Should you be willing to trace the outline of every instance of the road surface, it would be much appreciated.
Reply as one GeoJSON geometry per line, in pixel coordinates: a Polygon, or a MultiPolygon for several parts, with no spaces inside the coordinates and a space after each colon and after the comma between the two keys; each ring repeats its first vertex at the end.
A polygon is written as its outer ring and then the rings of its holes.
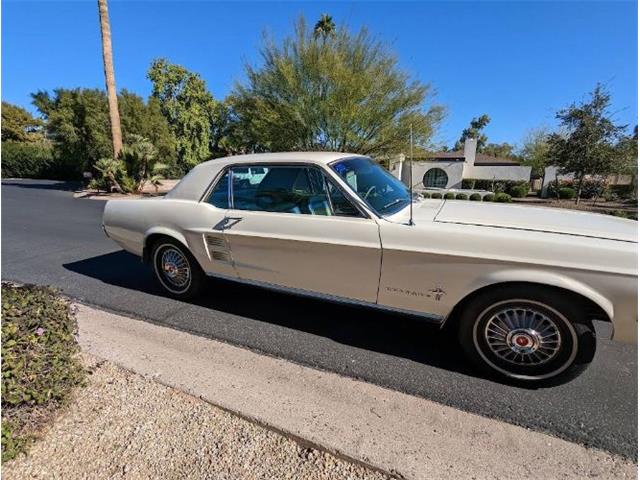
{"type": "Polygon", "coordinates": [[[390,315],[366,308],[340,305],[212,279],[206,296],[197,302],[185,303],[166,298],[156,284],[151,269],[107,239],[100,228],[104,201],[73,198],[73,185],[54,181],[4,180],[2,186],[2,279],[50,285],[86,303],[206,337],[217,339],[320,369],[332,371],[485,416],[502,420],[633,458],[637,456],[637,347],[608,341],[603,330],[595,360],[583,375],[567,384],[552,388],[533,390],[511,387],[479,377],[461,358],[455,341],[414,318],[390,315]]]}

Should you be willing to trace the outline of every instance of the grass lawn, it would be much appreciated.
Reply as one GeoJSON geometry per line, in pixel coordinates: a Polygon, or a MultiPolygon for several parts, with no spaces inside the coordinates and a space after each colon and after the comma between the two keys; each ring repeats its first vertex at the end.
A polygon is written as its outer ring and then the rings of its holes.
{"type": "Polygon", "coordinates": [[[59,408],[64,405],[74,387],[83,383],[85,373],[78,356],[79,348],[75,338],[77,327],[67,301],[61,298],[51,289],[32,286],[14,286],[3,283],[1,288],[2,334],[2,379],[1,383],[2,403],[2,434],[1,449],[3,462],[26,450],[29,444],[55,416],[59,408]]]}

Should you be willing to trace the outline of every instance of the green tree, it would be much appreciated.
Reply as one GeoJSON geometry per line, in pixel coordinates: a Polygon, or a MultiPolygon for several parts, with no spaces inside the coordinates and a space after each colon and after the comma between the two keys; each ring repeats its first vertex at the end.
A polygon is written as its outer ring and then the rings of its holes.
{"type": "MultiPolygon", "coordinates": [[[[99,159],[113,156],[113,150],[107,97],[102,90],[72,89],[57,89],[52,94],[43,90],[32,95],[34,104],[46,120],[47,135],[53,142],[57,160],[56,167],[62,169],[58,176],[77,177],[84,171],[91,170],[99,159]]],[[[165,118],[161,112],[158,100],[151,98],[146,104],[141,97],[124,90],[119,94],[119,104],[123,135],[126,143],[132,143],[132,136],[138,135],[149,139],[158,152],[157,157],[160,162],[175,166],[176,142],[165,118]]]]}
{"type": "Polygon", "coordinates": [[[300,18],[295,27],[293,36],[287,37],[279,44],[267,37],[261,51],[263,66],[256,68],[247,65],[246,72],[249,81],[244,85],[237,84],[231,98],[237,121],[236,130],[249,137],[248,143],[264,150],[332,150],[377,155],[407,151],[410,127],[413,126],[414,138],[419,146],[429,142],[442,115],[442,108],[436,105],[426,110],[425,102],[430,92],[429,85],[409,80],[409,76],[398,68],[396,57],[381,43],[373,39],[365,29],[354,35],[350,34],[344,26],[336,30],[334,40],[324,45],[308,27],[304,18],[300,18]]]}
{"type": "Polygon", "coordinates": [[[591,94],[589,100],[582,103],[574,103],[558,112],[556,116],[566,134],[554,133],[548,136],[550,158],[563,174],[573,173],[577,181],[576,204],[578,203],[586,175],[607,175],[613,172],[616,167],[617,150],[616,145],[624,130],[624,126],[615,125],[611,119],[609,110],[610,102],[610,95],[599,83],[591,94]]]}
{"type": "Polygon", "coordinates": [[[159,100],[151,96],[145,104],[143,98],[123,88],[119,96],[119,105],[125,145],[135,143],[136,137],[143,137],[149,140],[155,148],[158,161],[169,166],[176,166],[176,140],[165,117],[161,111],[159,100]]]}
{"type": "Polygon", "coordinates": [[[549,134],[545,128],[538,128],[530,131],[526,134],[521,148],[519,152],[523,165],[532,167],[532,175],[535,179],[544,176],[544,170],[549,161],[549,145],[547,139],[549,134]]]}
{"type": "Polygon", "coordinates": [[[505,142],[500,144],[490,143],[485,144],[481,150],[482,153],[496,157],[507,158],[516,158],[517,156],[514,146],[505,142]]]}
{"type": "Polygon", "coordinates": [[[194,73],[179,65],[172,64],[164,59],[155,59],[148,72],[148,77],[153,83],[152,96],[158,100],[161,111],[167,120],[170,128],[176,140],[177,160],[179,167],[186,171],[210,157],[211,118],[215,113],[216,102],[206,88],[205,82],[198,74],[194,73]]]}
{"type": "Polygon", "coordinates": [[[638,181],[638,126],[636,125],[632,135],[623,135],[619,140],[615,147],[616,151],[616,160],[613,173],[631,176],[631,183],[633,191],[633,198],[637,199],[638,181]]]}
{"type": "Polygon", "coordinates": [[[336,27],[331,16],[327,14],[322,14],[321,17],[315,25],[314,30],[314,38],[322,37],[323,41],[326,42],[327,37],[331,37],[335,38],[336,27]]]}
{"type": "Polygon", "coordinates": [[[32,142],[43,140],[42,129],[43,123],[41,119],[34,118],[28,111],[21,107],[2,101],[1,116],[2,120],[1,125],[1,141],[32,142]]]}
{"type": "Polygon", "coordinates": [[[460,138],[456,143],[453,150],[462,150],[466,139],[471,138],[477,140],[477,150],[481,151],[487,142],[488,138],[482,131],[490,122],[490,118],[486,113],[477,118],[474,117],[471,121],[469,127],[465,128],[462,133],[460,138]]]}
{"type": "Polygon", "coordinates": [[[67,175],[71,177],[78,177],[82,172],[91,168],[98,159],[113,156],[113,152],[107,98],[103,91],[96,89],[55,89],[52,96],[49,92],[42,91],[32,94],[33,102],[46,121],[46,127],[49,137],[53,140],[56,155],[59,159],[59,168],[67,175]]]}

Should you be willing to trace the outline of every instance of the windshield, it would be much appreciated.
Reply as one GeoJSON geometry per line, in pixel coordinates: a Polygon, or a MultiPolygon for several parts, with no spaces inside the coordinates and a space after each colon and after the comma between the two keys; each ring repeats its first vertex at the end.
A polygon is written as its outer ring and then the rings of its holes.
{"type": "Polygon", "coordinates": [[[399,211],[410,203],[410,195],[408,187],[378,164],[365,157],[357,157],[340,161],[331,165],[334,171],[340,175],[353,191],[374,210],[380,215],[389,215],[399,211]]]}

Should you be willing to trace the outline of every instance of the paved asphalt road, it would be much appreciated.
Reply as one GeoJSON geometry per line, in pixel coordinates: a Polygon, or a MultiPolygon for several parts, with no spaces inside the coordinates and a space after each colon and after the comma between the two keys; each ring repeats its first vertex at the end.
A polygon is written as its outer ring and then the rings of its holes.
{"type": "Polygon", "coordinates": [[[582,376],[567,384],[551,388],[531,390],[502,385],[477,376],[460,357],[454,340],[413,318],[384,314],[367,308],[345,306],[211,279],[207,297],[195,303],[184,303],[165,298],[155,282],[151,269],[107,239],[100,228],[104,201],[73,199],[73,186],[61,182],[6,180],[2,185],[2,279],[51,285],[84,302],[206,337],[219,339],[303,364],[336,372],[486,416],[496,418],[630,457],[637,456],[637,347],[600,339],[595,361],[582,376]]]}

